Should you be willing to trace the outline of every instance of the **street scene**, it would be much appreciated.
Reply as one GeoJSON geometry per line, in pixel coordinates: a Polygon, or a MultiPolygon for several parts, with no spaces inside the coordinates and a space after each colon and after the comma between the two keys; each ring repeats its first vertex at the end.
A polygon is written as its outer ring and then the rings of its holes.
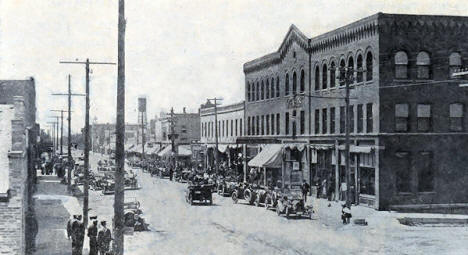
{"type": "Polygon", "coordinates": [[[468,155],[464,149],[468,143],[466,104],[468,96],[468,14],[462,1],[453,1],[442,6],[433,1],[365,1],[342,8],[348,1],[216,1],[123,1],[22,1],[0,1],[0,142],[0,253],[28,255],[253,254],[303,255],[318,254],[468,254],[468,155]]]}

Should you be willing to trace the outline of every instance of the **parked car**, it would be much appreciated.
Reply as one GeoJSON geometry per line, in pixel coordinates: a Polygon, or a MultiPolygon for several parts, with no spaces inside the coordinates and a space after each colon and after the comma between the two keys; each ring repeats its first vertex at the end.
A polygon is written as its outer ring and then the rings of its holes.
{"type": "Polygon", "coordinates": [[[293,214],[297,216],[304,216],[310,218],[312,218],[313,213],[313,209],[311,205],[305,205],[300,188],[300,186],[296,185],[292,185],[290,189],[285,189],[280,193],[278,195],[277,203],[276,207],[276,211],[279,216],[283,214],[288,218],[293,214]]]}
{"type": "Polygon", "coordinates": [[[217,184],[217,193],[222,196],[231,196],[235,189],[238,184],[238,182],[234,179],[236,178],[228,177],[226,178],[222,178],[218,179],[217,184]]]}
{"type": "Polygon", "coordinates": [[[190,174],[193,173],[191,172],[193,171],[185,169],[187,170],[183,170],[179,172],[176,172],[175,175],[175,180],[178,182],[185,183],[189,181],[190,174]]]}
{"type": "Polygon", "coordinates": [[[198,201],[201,203],[207,203],[211,206],[213,202],[212,195],[212,190],[213,186],[212,184],[192,183],[187,187],[186,194],[186,200],[190,205],[194,205],[194,201],[198,201]]]}
{"type": "Polygon", "coordinates": [[[232,193],[231,197],[234,203],[238,203],[239,199],[243,199],[247,201],[250,205],[253,205],[256,198],[256,191],[257,187],[248,183],[244,182],[245,183],[239,183],[234,187],[234,191],[232,193]]]}
{"type": "Polygon", "coordinates": [[[169,177],[170,179],[170,170],[169,168],[161,167],[159,168],[158,169],[159,176],[160,178],[169,177]]]}
{"type": "Polygon", "coordinates": [[[104,184],[103,190],[102,191],[104,195],[113,194],[115,193],[115,181],[112,179],[108,179],[104,184]]]}

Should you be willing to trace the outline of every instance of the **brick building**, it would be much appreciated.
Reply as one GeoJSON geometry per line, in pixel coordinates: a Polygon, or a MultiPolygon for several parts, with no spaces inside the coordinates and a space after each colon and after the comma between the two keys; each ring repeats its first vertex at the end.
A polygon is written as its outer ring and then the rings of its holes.
{"type": "Polygon", "coordinates": [[[333,190],[338,194],[344,183],[344,126],[345,122],[344,81],[339,79],[349,71],[353,72],[354,79],[351,85],[350,124],[351,132],[351,172],[352,182],[348,184],[353,194],[352,199],[378,209],[422,207],[450,208],[467,205],[468,190],[464,184],[468,180],[466,155],[458,149],[468,141],[466,110],[467,92],[458,86],[460,82],[451,78],[450,74],[468,60],[468,42],[459,40],[468,32],[468,17],[384,14],[379,13],[316,37],[308,38],[292,25],[278,51],[244,64],[245,82],[245,135],[237,140],[256,148],[265,144],[282,143],[286,159],[281,166],[289,178],[299,171],[301,178],[313,183],[327,179],[333,190]]]}
{"type": "MultiPolygon", "coordinates": [[[[91,143],[92,151],[96,152],[109,153],[115,150],[115,143],[116,139],[115,128],[115,124],[106,123],[104,124],[95,123],[91,125],[90,131],[91,143]]],[[[136,146],[142,143],[141,132],[141,125],[137,124],[131,124],[127,123],[125,126],[125,147],[136,146]]]]}
{"type": "Polygon", "coordinates": [[[39,127],[35,122],[36,107],[35,102],[35,84],[34,80],[0,81],[0,139],[2,143],[0,150],[0,254],[25,254],[32,248],[34,231],[32,222],[34,213],[32,197],[36,175],[34,164],[36,157],[37,140],[39,135],[39,127]]]}
{"type": "Polygon", "coordinates": [[[194,141],[200,141],[200,117],[199,113],[187,113],[184,106],[182,113],[174,113],[172,117],[170,113],[161,113],[159,120],[160,129],[159,129],[154,132],[159,133],[155,137],[159,137],[163,140],[161,142],[165,144],[170,144],[171,142],[169,135],[171,134],[171,121],[173,121],[174,131],[177,136],[175,139],[175,143],[180,145],[181,144],[187,145],[194,141]]]}

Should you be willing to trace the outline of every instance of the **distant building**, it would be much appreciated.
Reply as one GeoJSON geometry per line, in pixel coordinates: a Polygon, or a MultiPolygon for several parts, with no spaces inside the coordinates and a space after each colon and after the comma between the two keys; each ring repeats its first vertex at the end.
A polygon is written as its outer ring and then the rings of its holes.
{"type": "Polygon", "coordinates": [[[34,184],[36,179],[35,162],[37,156],[37,143],[39,135],[39,126],[35,122],[36,115],[35,86],[34,79],[28,80],[18,80],[0,81],[0,140],[2,144],[0,148],[0,254],[29,254],[34,242],[32,234],[34,230],[31,223],[34,217],[32,196],[35,188],[34,184]]]}
{"type": "MultiPolygon", "coordinates": [[[[91,147],[94,152],[109,153],[115,150],[116,132],[115,134],[115,124],[108,124],[110,123],[102,124],[98,124],[96,123],[91,125],[91,129],[90,133],[91,139],[91,147]]],[[[136,146],[142,143],[141,132],[141,125],[137,124],[131,124],[127,123],[125,126],[125,144],[129,146],[136,146]]]]}
{"type": "Polygon", "coordinates": [[[174,113],[171,117],[171,113],[161,113],[159,120],[161,128],[156,131],[160,133],[157,136],[161,137],[161,142],[167,144],[171,143],[170,135],[172,132],[172,127],[175,134],[176,134],[175,143],[179,145],[184,144],[188,145],[193,141],[200,141],[200,117],[199,113],[187,113],[184,107],[182,113],[174,113]]]}
{"type": "Polygon", "coordinates": [[[218,106],[216,110],[216,117],[214,106],[211,102],[207,102],[207,104],[201,105],[200,112],[201,138],[200,142],[206,148],[206,165],[210,167],[214,167],[214,153],[216,146],[216,126],[217,128],[219,159],[220,163],[225,160],[229,164],[232,159],[237,158],[238,154],[242,152],[242,147],[236,143],[237,137],[243,136],[244,126],[244,101],[229,105],[218,106]],[[217,120],[217,126],[215,120],[215,116],[217,120]]]}

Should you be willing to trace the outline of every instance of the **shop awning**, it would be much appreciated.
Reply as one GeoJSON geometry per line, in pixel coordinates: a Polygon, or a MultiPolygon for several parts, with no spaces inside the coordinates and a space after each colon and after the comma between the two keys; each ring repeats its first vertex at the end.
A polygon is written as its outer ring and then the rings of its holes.
{"type": "Polygon", "coordinates": [[[131,150],[135,145],[136,144],[129,143],[127,144],[125,144],[124,149],[124,151],[129,152],[127,151],[131,151],[131,150]]]}
{"type": "Polygon", "coordinates": [[[303,151],[306,146],[306,144],[298,144],[294,143],[292,144],[284,144],[284,148],[289,148],[291,150],[296,149],[300,151],[303,151]]]}
{"type": "Polygon", "coordinates": [[[158,144],[153,144],[152,147],[148,147],[147,152],[145,149],[146,154],[153,155],[151,154],[156,154],[160,149],[160,145],[158,144]]]}
{"type": "Polygon", "coordinates": [[[333,148],[335,146],[331,144],[310,144],[309,147],[318,150],[328,150],[333,148]]]}
{"type": "Polygon", "coordinates": [[[256,155],[253,159],[248,162],[248,166],[255,167],[264,167],[277,168],[281,167],[282,158],[281,157],[282,144],[270,144],[266,146],[265,146],[261,152],[256,155]]]}
{"type": "Polygon", "coordinates": [[[170,155],[170,154],[172,150],[172,145],[169,145],[167,146],[159,152],[158,153],[157,155],[160,157],[162,157],[170,155]]]}
{"type": "MultiPolygon", "coordinates": [[[[373,147],[374,146],[362,146],[350,145],[350,152],[353,153],[370,153],[372,151],[373,147]]],[[[339,148],[339,150],[345,150],[345,145],[340,145],[339,148]]]]}
{"type": "Polygon", "coordinates": [[[179,144],[178,149],[177,155],[180,156],[190,156],[192,155],[192,151],[191,150],[190,145],[180,145],[179,144]]]}

